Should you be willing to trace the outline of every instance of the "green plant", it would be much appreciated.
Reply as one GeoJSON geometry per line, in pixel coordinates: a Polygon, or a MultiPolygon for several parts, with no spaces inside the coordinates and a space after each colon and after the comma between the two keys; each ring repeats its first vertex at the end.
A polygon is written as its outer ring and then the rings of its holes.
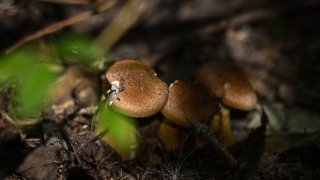
{"type": "MultiPolygon", "coordinates": [[[[10,114],[20,120],[32,118],[39,118],[44,107],[50,105],[50,101],[54,98],[50,93],[56,83],[55,82],[59,76],[63,71],[63,65],[76,65],[86,67],[87,70],[96,71],[101,70],[96,67],[96,63],[102,59],[102,54],[89,37],[71,34],[56,40],[48,46],[49,57],[42,56],[45,52],[40,52],[32,46],[22,48],[10,54],[0,56],[0,86],[5,84],[13,87],[14,91],[13,99],[16,104],[10,114]]],[[[129,151],[133,146],[137,147],[137,143],[135,123],[134,119],[120,114],[111,110],[105,102],[101,99],[101,104],[95,113],[96,133],[107,132],[102,138],[104,140],[117,150],[120,150],[120,154],[127,157],[134,156],[135,151],[129,151]]]]}
{"type": "Polygon", "coordinates": [[[124,160],[128,160],[134,158],[136,155],[136,151],[138,147],[138,141],[136,129],[136,124],[135,119],[128,116],[123,115],[114,111],[107,103],[102,101],[98,109],[94,118],[94,123],[95,121],[96,126],[95,130],[96,134],[100,135],[102,140],[106,142],[121,155],[124,160]]]}
{"type": "Polygon", "coordinates": [[[0,73],[1,75],[0,80],[0,84],[8,84],[14,87],[15,93],[14,97],[17,104],[13,110],[14,115],[20,118],[34,118],[40,115],[41,110],[49,101],[48,94],[51,87],[58,76],[59,72],[59,68],[55,64],[48,62],[41,61],[41,58],[35,55],[30,48],[26,48],[18,50],[17,52],[8,55],[2,55],[0,58],[0,73]]]}

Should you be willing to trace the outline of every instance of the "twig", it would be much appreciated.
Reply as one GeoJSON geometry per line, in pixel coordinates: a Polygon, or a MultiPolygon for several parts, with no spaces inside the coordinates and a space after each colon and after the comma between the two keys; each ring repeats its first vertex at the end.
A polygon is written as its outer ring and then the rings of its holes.
{"type": "Polygon", "coordinates": [[[97,5],[96,9],[89,11],[85,11],[77,15],[73,16],[69,18],[52,24],[40,30],[21,39],[5,50],[5,53],[10,53],[21,46],[27,43],[39,38],[55,32],[69,26],[73,25],[89,18],[97,13],[101,13],[108,10],[109,9],[114,5],[116,1],[114,0],[110,0],[112,1],[105,1],[100,4],[97,5]]]}
{"type": "Polygon", "coordinates": [[[154,5],[159,1],[155,0],[150,1],[142,0],[129,0],[116,16],[112,21],[102,32],[98,37],[96,40],[96,44],[98,44],[98,47],[102,47],[100,48],[107,53],[108,53],[109,49],[118,41],[139,18],[148,7],[150,7],[149,3],[155,3],[152,5],[154,5]]]}
{"type": "Polygon", "coordinates": [[[0,113],[1,117],[3,118],[8,122],[14,126],[19,132],[20,133],[22,134],[22,132],[19,126],[16,121],[11,118],[7,113],[1,110],[0,113]]]}
{"type": "Polygon", "coordinates": [[[235,166],[237,162],[237,161],[233,156],[223,145],[219,143],[214,134],[211,130],[210,130],[208,125],[194,119],[191,119],[190,121],[193,125],[195,128],[196,132],[200,134],[201,136],[210,141],[215,149],[220,153],[227,159],[231,166],[235,166]]]}
{"type": "Polygon", "coordinates": [[[67,19],[53,24],[46,27],[45,28],[38,31],[23,38],[5,50],[5,53],[10,53],[24,44],[39,38],[57,31],[60,30],[65,27],[75,24],[84,20],[92,16],[94,14],[90,11],[86,11],[84,12],[67,19]]]}

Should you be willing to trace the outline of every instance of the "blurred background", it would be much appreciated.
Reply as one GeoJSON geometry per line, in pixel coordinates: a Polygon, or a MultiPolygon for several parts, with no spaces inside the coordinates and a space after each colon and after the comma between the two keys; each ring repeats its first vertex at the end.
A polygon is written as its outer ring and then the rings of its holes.
{"type": "MultiPolygon", "coordinates": [[[[316,0],[289,0],[285,1],[271,0],[160,0],[47,0],[1,0],[0,5],[0,53],[9,54],[22,47],[31,46],[39,56],[49,58],[57,58],[51,47],[62,42],[70,41],[64,35],[76,35],[88,38],[99,50],[99,56],[88,56],[94,61],[92,66],[82,68],[91,73],[91,68],[98,69],[97,72],[103,72],[107,66],[108,62],[124,59],[138,59],[154,68],[160,78],[169,84],[176,80],[195,81],[195,74],[199,66],[209,61],[222,60],[234,62],[243,67],[250,75],[261,104],[267,115],[269,121],[266,140],[266,151],[272,155],[263,156],[262,163],[261,177],[274,177],[266,175],[271,162],[277,164],[270,169],[274,174],[273,168],[285,167],[283,163],[292,163],[302,177],[306,177],[310,169],[312,173],[308,174],[311,179],[320,173],[313,168],[319,167],[320,157],[318,153],[319,148],[320,112],[320,60],[320,2],[316,0]],[[284,160],[274,159],[273,153],[279,154],[284,153],[284,160]]],[[[240,142],[247,136],[251,129],[259,126],[260,121],[256,116],[255,112],[246,113],[233,110],[231,114],[232,126],[236,140],[240,142]]],[[[72,58],[60,57],[57,61],[64,67],[71,65],[75,62],[72,58]]],[[[278,173],[278,177],[287,178],[292,176],[285,174],[278,173]]],[[[295,169],[289,169],[288,174],[292,173],[295,169]]],[[[77,40],[71,39],[73,45],[77,40]]],[[[79,51],[86,51],[85,47],[79,51]]]]}

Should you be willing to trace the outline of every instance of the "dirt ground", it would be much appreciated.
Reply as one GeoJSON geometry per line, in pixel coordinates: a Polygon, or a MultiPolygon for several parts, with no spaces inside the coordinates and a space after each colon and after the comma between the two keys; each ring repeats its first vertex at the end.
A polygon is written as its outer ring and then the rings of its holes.
{"type": "MultiPolygon", "coordinates": [[[[56,93],[52,103],[42,111],[41,121],[25,120],[16,120],[10,116],[10,110],[15,103],[12,97],[14,87],[0,85],[0,179],[151,179],[311,179],[319,179],[320,175],[320,110],[320,85],[319,81],[320,73],[320,4],[317,0],[293,1],[261,0],[257,1],[249,0],[187,0],[183,1],[165,0],[155,0],[150,2],[146,0],[127,1],[51,0],[7,0],[0,2],[0,48],[2,53],[15,49],[14,44],[24,38],[23,45],[31,45],[46,49],[46,43],[53,42],[64,35],[72,33],[83,34],[90,37],[104,48],[107,61],[99,71],[92,71],[85,67],[67,62],[62,62],[64,70],[55,89],[56,93]],[[199,133],[188,130],[189,136],[181,150],[168,151],[156,135],[160,125],[164,120],[163,114],[158,113],[150,117],[138,118],[139,149],[135,158],[130,160],[124,160],[106,143],[101,140],[93,131],[92,119],[99,101],[109,88],[103,77],[110,63],[123,59],[137,59],[153,68],[160,79],[169,84],[176,80],[187,81],[195,81],[195,75],[199,67],[209,61],[221,60],[233,62],[243,67],[250,75],[263,111],[243,111],[230,109],[231,127],[235,143],[224,149],[235,158],[236,163],[232,165],[223,152],[209,142],[204,142],[202,146],[195,146],[199,133]],[[69,25],[65,20],[85,12],[89,12],[69,25]],[[30,42],[25,39],[42,29],[41,35],[30,42]],[[50,33],[44,33],[44,28],[48,28],[50,33]],[[50,28],[51,24],[61,22],[50,28]]],[[[219,98],[216,103],[221,103],[219,98]]]]}

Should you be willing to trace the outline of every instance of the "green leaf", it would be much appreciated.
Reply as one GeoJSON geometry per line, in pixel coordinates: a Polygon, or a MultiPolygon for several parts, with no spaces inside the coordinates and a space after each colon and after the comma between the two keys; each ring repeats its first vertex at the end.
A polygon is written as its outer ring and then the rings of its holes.
{"type": "Polygon", "coordinates": [[[55,44],[58,50],[58,54],[64,58],[66,58],[69,63],[91,64],[101,57],[102,57],[102,53],[97,47],[93,45],[93,41],[89,38],[85,36],[75,35],[70,35],[62,38],[55,44]]]}
{"type": "Polygon", "coordinates": [[[19,95],[18,100],[19,106],[17,107],[17,111],[18,115],[23,116],[29,117],[33,117],[38,116],[42,108],[48,100],[48,93],[52,85],[56,79],[58,74],[54,71],[50,69],[50,64],[46,64],[37,64],[29,67],[29,72],[22,78],[19,86],[18,87],[19,95]]]}
{"type": "Polygon", "coordinates": [[[19,78],[24,77],[24,74],[30,69],[28,68],[30,65],[30,59],[31,61],[33,57],[25,50],[20,50],[16,52],[9,55],[1,56],[0,59],[0,83],[2,83],[5,81],[6,81],[11,78],[19,78]]]}
{"type": "Polygon", "coordinates": [[[100,106],[97,112],[97,117],[96,115],[95,121],[97,121],[95,132],[99,134],[107,129],[107,134],[101,138],[106,142],[113,148],[125,159],[130,159],[135,157],[136,149],[138,145],[138,141],[136,135],[136,127],[134,119],[130,117],[120,114],[114,111],[105,103],[100,106]]]}
{"type": "Polygon", "coordinates": [[[4,55],[0,57],[0,82],[1,84],[9,80],[13,80],[14,81],[9,81],[11,85],[15,86],[15,94],[14,98],[16,99],[17,105],[14,109],[15,115],[21,118],[30,117],[37,117],[40,113],[44,104],[48,101],[48,92],[51,86],[54,82],[58,75],[58,71],[53,69],[53,65],[48,63],[40,62],[39,57],[29,49],[23,48],[13,53],[8,55],[4,55]]]}

